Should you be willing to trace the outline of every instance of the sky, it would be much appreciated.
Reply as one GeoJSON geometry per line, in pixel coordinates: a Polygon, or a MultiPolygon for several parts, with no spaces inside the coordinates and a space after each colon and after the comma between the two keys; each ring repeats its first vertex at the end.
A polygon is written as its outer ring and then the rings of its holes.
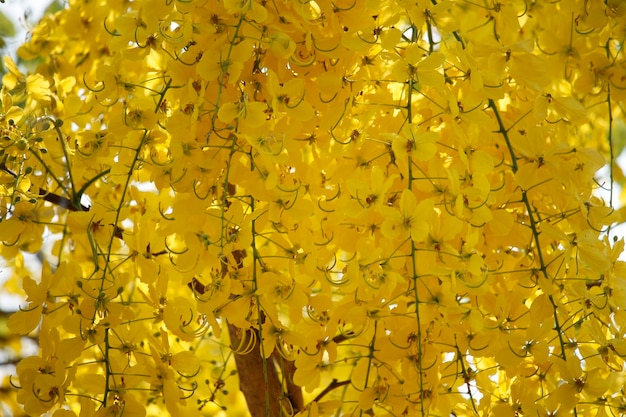
{"type": "Polygon", "coordinates": [[[36,24],[52,1],[53,0],[4,0],[3,4],[0,3],[0,11],[13,21],[17,32],[16,36],[10,39],[6,39],[7,43],[7,51],[13,56],[15,56],[15,51],[20,44],[24,41],[29,27],[31,27],[36,24]],[[29,18],[25,20],[25,14],[29,18]]]}

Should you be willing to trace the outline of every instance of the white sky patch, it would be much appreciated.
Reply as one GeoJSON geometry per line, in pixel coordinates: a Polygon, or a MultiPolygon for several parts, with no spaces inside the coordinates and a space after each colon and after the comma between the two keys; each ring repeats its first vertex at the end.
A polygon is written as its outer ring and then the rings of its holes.
{"type": "MultiPolygon", "coordinates": [[[[610,182],[609,177],[609,168],[606,164],[598,173],[598,181],[602,187],[598,187],[595,192],[598,197],[602,198],[607,206],[611,198],[611,194],[609,190],[609,186],[610,182]]],[[[615,238],[619,239],[626,238],[626,223],[622,223],[615,226],[611,227],[609,237],[611,240],[615,238]]],[[[613,205],[616,209],[621,206],[620,199],[621,187],[614,183],[612,193],[612,199],[613,205]]],[[[618,149],[619,154],[616,159],[616,164],[622,167],[626,167],[626,152],[618,149]]],[[[620,260],[626,261],[626,251],[619,256],[620,260]]]]}
{"type": "Polygon", "coordinates": [[[50,0],[5,0],[4,4],[0,4],[0,11],[8,18],[14,22],[16,33],[14,37],[5,39],[7,45],[2,54],[8,54],[15,58],[17,48],[27,39],[27,35],[30,28],[34,27],[43,15],[45,10],[53,2],[50,0]]]}

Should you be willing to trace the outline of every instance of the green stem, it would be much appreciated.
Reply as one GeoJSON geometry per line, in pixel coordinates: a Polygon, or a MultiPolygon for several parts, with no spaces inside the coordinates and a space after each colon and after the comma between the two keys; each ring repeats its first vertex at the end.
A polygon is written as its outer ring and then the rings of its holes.
{"type": "MultiPolygon", "coordinates": [[[[613,122],[612,107],[611,96],[610,83],[607,88],[608,122],[609,122],[608,129],[609,158],[609,182],[610,180],[609,189],[609,206],[613,208],[613,196],[614,174],[614,170],[613,170],[615,155],[614,156],[613,135],[613,122]]],[[[607,235],[610,233],[611,225],[609,225],[607,231],[607,235]]]]}
{"type": "Polygon", "coordinates": [[[476,405],[476,401],[471,390],[471,383],[470,385],[471,378],[470,371],[466,367],[464,361],[463,356],[457,344],[455,347],[457,352],[458,360],[460,364],[461,368],[461,375],[463,376],[468,392],[472,406],[473,409],[476,415],[480,414],[477,409],[476,405]]]}
{"type": "MultiPolygon", "coordinates": [[[[220,105],[221,97],[223,90],[223,86],[227,73],[222,66],[222,69],[218,83],[219,87],[217,93],[215,105],[215,111],[212,117],[211,122],[212,130],[215,130],[215,123],[220,105]]],[[[221,64],[228,63],[230,59],[234,45],[236,44],[235,39],[239,36],[238,33],[244,20],[245,15],[246,14],[242,13],[236,26],[235,27],[235,32],[232,38],[229,43],[229,47],[226,56],[225,60],[220,61],[221,64]]],[[[208,144],[208,135],[207,137],[207,146],[208,144]]]]}
{"type": "MultiPolygon", "coordinates": [[[[547,271],[547,266],[544,260],[539,237],[540,233],[537,222],[533,213],[533,208],[527,194],[527,190],[521,190],[522,197],[522,201],[528,214],[530,226],[532,233],[541,273],[546,280],[553,281],[547,271]]],[[[514,175],[518,170],[518,164],[516,155],[512,144],[508,135],[508,131],[504,126],[500,113],[493,99],[489,99],[488,105],[494,111],[499,128],[497,132],[501,134],[504,139],[508,149],[511,160],[511,165],[514,175]]],[[[555,327],[554,329],[557,333],[561,349],[561,358],[566,362],[565,344],[557,312],[558,307],[551,294],[549,298],[552,305],[554,313],[555,327]]]]}
{"type": "Polygon", "coordinates": [[[105,328],[104,340],[105,348],[104,356],[105,370],[105,385],[104,396],[102,404],[102,407],[105,408],[107,407],[107,400],[110,389],[109,379],[111,375],[109,355],[109,328],[105,328]]]}
{"type": "MultiPolygon", "coordinates": [[[[424,391],[423,372],[422,353],[423,349],[422,344],[421,319],[419,311],[420,299],[418,287],[417,258],[417,249],[414,241],[410,237],[411,243],[411,260],[412,268],[413,294],[415,302],[415,311],[417,331],[416,337],[417,339],[417,358],[419,375],[421,416],[426,416],[426,410],[424,400],[424,391]]],[[[413,162],[411,156],[408,154],[408,189],[412,191],[413,173],[413,162]]],[[[410,80],[409,85],[409,95],[407,101],[408,102],[407,106],[409,111],[408,116],[408,121],[410,125],[412,122],[411,112],[413,85],[413,80],[410,80]]]]}
{"type": "Polygon", "coordinates": [[[71,160],[67,152],[66,145],[63,135],[59,127],[63,125],[61,120],[51,120],[54,124],[54,129],[56,132],[62,148],[64,156],[68,169],[67,168],[71,190],[71,195],[72,197],[76,196],[75,186],[71,168],[70,163],[71,160]]]}
{"type": "Polygon", "coordinates": [[[59,178],[57,178],[57,177],[43,160],[39,154],[31,149],[31,153],[42,165],[46,172],[52,180],[54,182],[68,195],[70,195],[69,191],[68,191],[59,178]]]}
{"type": "MultiPolygon", "coordinates": [[[[377,330],[377,321],[378,320],[374,319],[374,330],[371,341],[368,346],[369,350],[368,357],[368,363],[363,388],[364,390],[368,387],[370,374],[371,369],[374,356],[375,348],[375,342],[377,330]]],[[[363,416],[364,410],[360,410],[359,416],[363,416]]]]}

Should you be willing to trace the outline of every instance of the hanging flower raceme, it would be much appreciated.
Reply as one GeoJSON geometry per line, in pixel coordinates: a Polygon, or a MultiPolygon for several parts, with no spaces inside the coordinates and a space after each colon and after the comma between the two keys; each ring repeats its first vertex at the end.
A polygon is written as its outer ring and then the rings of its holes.
{"type": "Polygon", "coordinates": [[[0,246],[7,291],[21,294],[26,300],[9,319],[0,372],[15,374],[0,388],[0,408],[36,416],[70,417],[235,416],[337,416],[618,415],[626,409],[622,395],[626,352],[623,307],[626,303],[624,243],[615,227],[625,217],[612,184],[597,173],[606,163],[613,181],[624,181],[616,163],[626,94],[624,8],[616,1],[483,2],[379,0],[288,1],[240,0],[73,0],[38,23],[14,60],[5,57],[0,110],[0,246]]]}

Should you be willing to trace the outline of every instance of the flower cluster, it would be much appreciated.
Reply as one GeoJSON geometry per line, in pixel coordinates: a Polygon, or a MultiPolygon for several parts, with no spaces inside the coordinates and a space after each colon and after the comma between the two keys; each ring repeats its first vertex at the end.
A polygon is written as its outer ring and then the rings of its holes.
{"type": "Polygon", "coordinates": [[[27,302],[8,321],[10,332],[36,337],[40,353],[20,361],[11,380],[26,414],[58,417],[183,415],[322,416],[356,415],[405,416],[622,415],[625,411],[626,263],[619,260],[625,241],[611,236],[611,227],[624,219],[611,190],[609,202],[599,198],[596,174],[608,158],[612,180],[624,177],[614,163],[618,122],[626,103],[626,8],[620,1],[306,0],[70,0],[67,7],[39,22],[19,52],[21,58],[41,60],[36,74],[26,75],[7,57],[2,81],[0,119],[0,256],[13,262],[12,288],[22,287],[27,302]],[[24,266],[24,253],[38,253],[43,265],[40,277],[24,266]]]}

